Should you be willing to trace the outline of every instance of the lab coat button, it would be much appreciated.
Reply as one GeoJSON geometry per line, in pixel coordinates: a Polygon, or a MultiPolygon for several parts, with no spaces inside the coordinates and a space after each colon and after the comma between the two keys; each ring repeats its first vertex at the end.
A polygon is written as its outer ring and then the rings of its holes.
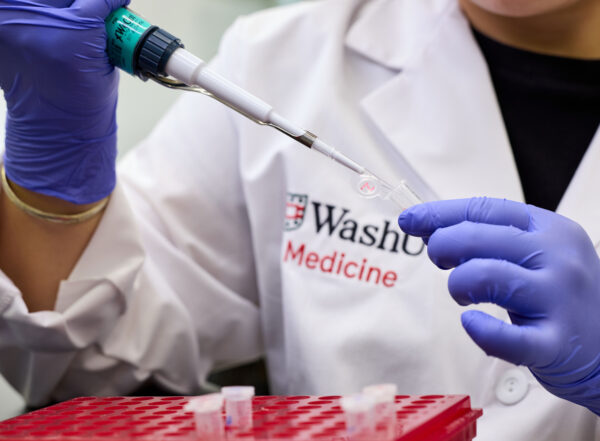
{"type": "Polygon", "coordinates": [[[496,386],[496,398],[502,403],[506,405],[512,405],[518,403],[527,395],[529,384],[526,374],[522,370],[516,369],[510,369],[502,376],[496,386]]]}

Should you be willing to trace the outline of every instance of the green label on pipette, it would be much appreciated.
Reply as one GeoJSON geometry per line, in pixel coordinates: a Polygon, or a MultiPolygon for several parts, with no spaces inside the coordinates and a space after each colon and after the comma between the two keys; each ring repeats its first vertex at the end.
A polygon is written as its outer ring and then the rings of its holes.
{"type": "Polygon", "coordinates": [[[119,8],[110,15],[106,20],[106,26],[108,37],[108,53],[111,63],[116,66],[131,74],[135,74],[135,61],[134,59],[137,46],[148,30],[153,26],[145,20],[126,8],[119,8]]]}

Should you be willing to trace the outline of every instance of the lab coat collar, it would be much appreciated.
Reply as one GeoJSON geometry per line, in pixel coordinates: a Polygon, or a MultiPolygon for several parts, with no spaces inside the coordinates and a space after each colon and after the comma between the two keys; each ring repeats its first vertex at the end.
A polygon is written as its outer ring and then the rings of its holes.
{"type": "Polygon", "coordinates": [[[600,184],[600,179],[597,168],[600,163],[600,128],[599,128],[594,139],[583,158],[560,203],[557,212],[579,223],[586,231],[597,249],[600,249],[600,197],[596,190],[600,184]]]}
{"type": "MultiPolygon", "coordinates": [[[[400,156],[429,187],[432,194],[441,199],[477,196],[499,197],[520,201],[524,200],[521,184],[501,112],[485,60],[473,36],[468,22],[455,0],[375,0],[365,3],[347,34],[346,47],[374,62],[400,72],[362,100],[362,108],[367,116],[390,142],[400,156]]],[[[600,128],[556,211],[582,224],[596,247],[600,249],[600,198],[594,190],[600,184],[595,164],[600,163],[600,128]]]]}
{"type": "Polygon", "coordinates": [[[417,53],[430,40],[434,30],[440,23],[449,10],[457,0],[373,0],[364,2],[346,36],[346,45],[370,60],[393,69],[400,70],[406,65],[409,59],[417,53]]]}
{"type": "Polygon", "coordinates": [[[472,34],[467,20],[459,9],[457,0],[376,0],[366,4],[347,34],[346,44],[350,48],[373,61],[402,71],[362,100],[362,108],[408,164],[425,182],[437,197],[444,199],[484,195],[523,200],[520,182],[500,110],[485,61],[472,34]]]}

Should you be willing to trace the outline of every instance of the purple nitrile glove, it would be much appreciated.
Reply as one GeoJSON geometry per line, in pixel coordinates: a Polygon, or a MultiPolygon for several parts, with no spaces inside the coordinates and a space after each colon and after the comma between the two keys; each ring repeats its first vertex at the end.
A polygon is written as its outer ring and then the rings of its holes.
{"type": "Polygon", "coordinates": [[[512,325],[478,311],[465,311],[462,316],[463,326],[472,339],[488,354],[519,365],[526,365],[546,389],[558,396],[586,407],[600,416],[600,260],[589,237],[578,224],[556,213],[521,203],[497,199],[475,198],[471,199],[433,202],[412,207],[399,216],[399,226],[408,234],[422,237],[427,241],[429,258],[442,269],[456,268],[450,275],[448,284],[451,295],[461,305],[494,303],[508,310],[512,325]]]}
{"type": "Polygon", "coordinates": [[[106,33],[104,20],[114,9],[128,4],[128,0],[0,0],[0,84],[7,102],[5,167],[8,178],[16,184],[33,191],[79,204],[92,203],[109,195],[115,186],[116,132],[116,108],[118,93],[118,74],[110,63],[106,51],[106,33]]]}

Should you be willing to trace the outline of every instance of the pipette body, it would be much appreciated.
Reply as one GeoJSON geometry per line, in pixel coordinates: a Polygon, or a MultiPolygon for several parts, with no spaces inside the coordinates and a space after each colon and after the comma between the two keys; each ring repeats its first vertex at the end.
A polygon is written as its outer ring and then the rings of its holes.
{"type": "Polygon", "coordinates": [[[293,123],[278,113],[268,104],[210,69],[206,62],[185,50],[180,39],[152,24],[127,8],[119,8],[108,17],[106,22],[109,58],[114,65],[145,80],[152,79],[168,87],[201,92],[214,98],[259,124],[273,127],[305,146],[321,153],[359,174],[365,173],[364,168],[310,132],[293,123]]]}
{"type": "Polygon", "coordinates": [[[151,24],[137,14],[126,8],[119,8],[106,19],[108,57],[114,65],[144,80],[151,79],[166,87],[203,93],[215,99],[255,122],[262,125],[273,127],[301,144],[326,156],[357,174],[366,184],[359,187],[359,193],[366,197],[378,197],[395,202],[402,210],[422,201],[404,181],[398,186],[391,186],[339,151],[309,131],[292,122],[276,111],[272,106],[210,69],[206,62],[186,50],[178,38],[158,27],[151,24]]]}
{"type": "Polygon", "coordinates": [[[178,80],[189,86],[198,86],[220,101],[247,117],[260,124],[267,125],[275,128],[305,146],[321,153],[359,174],[363,174],[365,169],[322,140],[312,133],[293,123],[275,111],[272,106],[211,70],[204,61],[182,48],[178,48],[172,54],[165,67],[165,73],[169,76],[178,80]]]}

